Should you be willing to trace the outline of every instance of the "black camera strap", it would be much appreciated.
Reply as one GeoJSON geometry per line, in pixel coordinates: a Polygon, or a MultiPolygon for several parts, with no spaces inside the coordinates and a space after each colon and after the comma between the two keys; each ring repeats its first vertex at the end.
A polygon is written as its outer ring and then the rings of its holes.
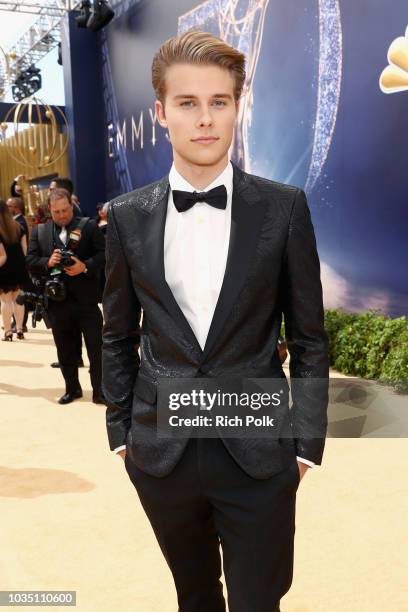
{"type": "Polygon", "coordinates": [[[46,250],[46,243],[45,238],[46,226],[50,224],[47,223],[42,223],[38,225],[38,241],[41,248],[41,251],[43,255],[46,250]]]}

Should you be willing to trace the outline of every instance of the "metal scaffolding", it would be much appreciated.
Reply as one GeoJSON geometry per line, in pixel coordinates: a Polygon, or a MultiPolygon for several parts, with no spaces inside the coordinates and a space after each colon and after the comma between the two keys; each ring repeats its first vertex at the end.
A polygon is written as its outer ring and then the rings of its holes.
{"type": "Polygon", "coordinates": [[[25,13],[35,15],[47,15],[53,17],[62,17],[65,13],[74,9],[79,2],[72,0],[47,0],[43,1],[31,0],[26,0],[22,2],[9,2],[2,0],[0,0],[0,11],[4,11],[16,13],[25,13]]]}
{"type": "Polygon", "coordinates": [[[4,11],[16,13],[28,13],[39,17],[16,42],[12,47],[4,50],[8,59],[7,63],[0,54],[0,101],[4,99],[5,94],[19,73],[32,65],[37,63],[55,47],[61,40],[60,25],[62,17],[68,12],[77,9],[81,2],[75,0],[48,0],[44,2],[33,0],[26,0],[22,2],[7,2],[0,0],[0,11],[4,11]]]}

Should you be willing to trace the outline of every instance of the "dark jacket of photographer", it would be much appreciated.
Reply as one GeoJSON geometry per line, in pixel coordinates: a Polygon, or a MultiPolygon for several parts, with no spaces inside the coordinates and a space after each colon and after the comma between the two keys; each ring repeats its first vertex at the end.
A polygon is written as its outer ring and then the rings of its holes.
{"type": "MultiPolygon", "coordinates": [[[[105,267],[105,238],[95,221],[90,219],[82,229],[81,238],[74,255],[87,266],[87,272],[72,276],[63,273],[63,278],[67,291],[67,299],[72,299],[84,303],[97,303],[100,298],[99,278],[100,272],[105,267]]],[[[59,237],[60,227],[53,222],[49,222],[44,227],[43,246],[38,237],[38,226],[34,227],[29,244],[27,256],[27,264],[31,273],[36,276],[45,275],[49,276],[50,270],[47,265],[50,257],[56,248],[65,248],[59,237]]],[[[66,229],[68,234],[77,227],[80,221],[79,217],[74,217],[66,229]]]]}

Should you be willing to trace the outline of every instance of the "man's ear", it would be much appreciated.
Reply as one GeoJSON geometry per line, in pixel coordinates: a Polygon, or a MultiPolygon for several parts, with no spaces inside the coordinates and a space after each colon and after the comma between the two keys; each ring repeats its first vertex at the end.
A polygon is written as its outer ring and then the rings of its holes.
{"type": "Polygon", "coordinates": [[[167,122],[165,116],[164,106],[160,100],[156,100],[155,103],[155,112],[157,116],[158,120],[159,123],[161,127],[166,128],[168,127],[167,122]]]}

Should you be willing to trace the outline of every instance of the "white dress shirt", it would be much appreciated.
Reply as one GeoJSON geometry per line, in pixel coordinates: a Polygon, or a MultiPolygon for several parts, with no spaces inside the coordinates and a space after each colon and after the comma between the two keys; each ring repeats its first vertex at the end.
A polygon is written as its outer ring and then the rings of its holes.
{"type": "Polygon", "coordinates": [[[179,174],[173,164],[169,175],[170,189],[166,220],[164,240],[164,259],[166,280],[174,296],[190,325],[202,349],[204,348],[225,273],[230,234],[233,172],[232,166],[229,162],[225,169],[205,190],[195,189],[179,174]],[[179,213],[173,203],[172,190],[195,191],[207,191],[224,184],[227,191],[227,201],[226,210],[218,209],[203,202],[198,202],[191,208],[184,212],[179,213]]]}
{"type": "MultiPolygon", "coordinates": [[[[164,256],[165,278],[175,298],[191,327],[202,349],[204,348],[221,288],[225,272],[230,236],[233,183],[233,169],[230,162],[216,179],[204,189],[196,189],[182,177],[173,164],[169,174],[170,186],[164,234],[164,256]],[[207,191],[224,184],[227,192],[227,202],[226,209],[218,209],[203,202],[197,202],[188,211],[178,212],[174,204],[172,194],[172,190],[192,191],[207,191]]],[[[315,463],[297,456],[298,460],[312,467],[315,463]]],[[[124,445],[117,448],[114,452],[125,449],[124,445]]]]}
{"type": "Polygon", "coordinates": [[[67,230],[65,226],[62,226],[61,230],[59,234],[59,237],[61,241],[62,241],[65,246],[67,242],[67,230]]]}

